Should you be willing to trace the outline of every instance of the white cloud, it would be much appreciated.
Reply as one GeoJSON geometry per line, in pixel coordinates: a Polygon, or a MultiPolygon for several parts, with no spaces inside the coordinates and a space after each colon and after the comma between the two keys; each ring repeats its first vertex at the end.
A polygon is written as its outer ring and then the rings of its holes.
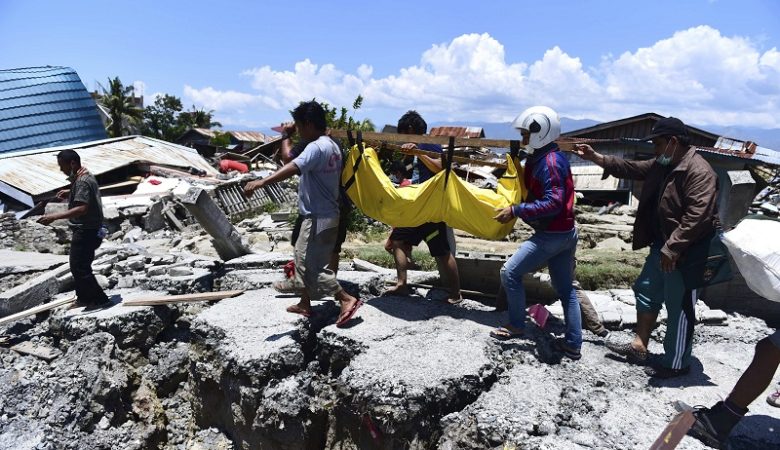
{"type": "Polygon", "coordinates": [[[230,124],[227,118],[244,123],[273,123],[298,101],[316,98],[337,105],[349,106],[359,93],[365,97],[362,113],[381,123],[411,108],[417,109],[430,121],[448,120],[467,121],[508,121],[525,107],[535,104],[547,104],[557,109],[561,115],[609,120],[651,111],[678,116],[691,123],[780,127],[780,52],[775,48],[763,52],[757,43],[746,37],[727,37],[707,25],[681,31],[648,47],[614,56],[607,53],[595,67],[585,67],[579,58],[556,46],[545,51],[538,60],[507,62],[504,46],[489,34],[464,34],[447,43],[436,44],[422,54],[418,64],[401,68],[395,74],[375,79],[373,66],[361,64],[352,75],[331,64],[318,64],[306,59],[295,64],[293,70],[275,70],[269,66],[248,69],[241,74],[250,80],[251,92],[223,91],[213,87],[197,88],[185,86],[184,98],[215,110],[220,120],[230,124]]]}

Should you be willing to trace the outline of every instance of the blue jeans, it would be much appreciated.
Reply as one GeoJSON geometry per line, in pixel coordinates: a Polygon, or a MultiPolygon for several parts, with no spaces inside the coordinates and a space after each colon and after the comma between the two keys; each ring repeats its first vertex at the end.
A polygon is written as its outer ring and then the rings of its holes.
{"type": "Polygon", "coordinates": [[[563,304],[564,316],[567,328],[565,339],[567,346],[580,349],[582,341],[580,308],[573,285],[574,258],[578,239],[576,229],[569,232],[560,233],[538,232],[522,244],[518,250],[501,268],[501,279],[507,295],[510,323],[514,328],[524,329],[526,316],[526,296],[522,279],[524,274],[531,272],[541,267],[547,262],[553,286],[563,304]]]}

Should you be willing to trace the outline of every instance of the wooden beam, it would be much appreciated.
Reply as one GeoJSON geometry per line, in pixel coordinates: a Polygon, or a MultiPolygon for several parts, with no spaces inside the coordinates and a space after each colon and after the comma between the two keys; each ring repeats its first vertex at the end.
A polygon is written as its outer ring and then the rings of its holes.
{"type": "MultiPolygon", "coordinates": [[[[390,133],[362,132],[363,141],[401,144],[411,142],[417,143],[436,144],[446,147],[449,143],[449,137],[443,136],[414,135],[390,133]]],[[[481,138],[455,138],[455,147],[476,147],[509,148],[512,141],[508,140],[489,139],[481,138]]],[[[563,151],[572,151],[574,144],[581,143],[594,145],[620,142],[620,139],[603,139],[575,138],[561,137],[555,141],[563,151]]],[[[331,137],[343,139],[347,138],[347,130],[330,130],[329,132],[331,137]]],[[[353,132],[353,137],[356,137],[356,132],[353,132]]]]}
{"type": "Polygon", "coordinates": [[[11,322],[42,312],[50,310],[74,302],[76,299],[75,295],[73,296],[57,300],[41,305],[1,318],[0,319],[0,325],[4,325],[11,322]]]}
{"type": "Polygon", "coordinates": [[[692,413],[692,410],[686,410],[677,414],[666,427],[661,434],[651,446],[649,450],[674,450],[695,422],[696,420],[692,413]]]}
{"type": "MultiPolygon", "coordinates": [[[[443,158],[447,156],[444,152],[440,153],[417,149],[404,149],[398,145],[389,144],[382,142],[376,150],[390,150],[394,152],[410,155],[424,155],[434,159],[443,158]]],[[[453,161],[459,163],[493,167],[506,169],[507,167],[506,163],[493,162],[458,156],[453,156],[453,161]]]]}
{"type": "MultiPolygon", "coordinates": [[[[407,134],[362,132],[362,137],[364,141],[375,141],[400,144],[411,142],[417,143],[434,144],[445,146],[449,145],[449,137],[445,136],[411,135],[407,134]]],[[[455,138],[455,146],[460,147],[483,147],[506,148],[510,148],[510,140],[503,140],[479,138],[455,138]]],[[[331,137],[347,139],[347,130],[330,130],[331,137]]],[[[353,132],[354,138],[357,132],[353,132]]]]}
{"type": "Polygon", "coordinates": [[[188,302],[213,301],[237,296],[243,293],[245,290],[234,290],[232,291],[223,291],[178,295],[132,299],[126,300],[122,302],[122,306],[150,306],[188,302]]]}

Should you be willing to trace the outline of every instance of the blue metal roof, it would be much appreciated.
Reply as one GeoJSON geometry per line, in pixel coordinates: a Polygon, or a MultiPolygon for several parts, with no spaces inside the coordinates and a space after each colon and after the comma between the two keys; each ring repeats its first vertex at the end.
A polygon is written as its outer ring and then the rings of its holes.
{"type": "Polygon", "coordinates": [[[94,101],[74,70],[67,67],[46,66],[40,67],[0,70],[0,153],[5,153],[28,149],[35,149],[87,142],[108,138],[94,101]]]}

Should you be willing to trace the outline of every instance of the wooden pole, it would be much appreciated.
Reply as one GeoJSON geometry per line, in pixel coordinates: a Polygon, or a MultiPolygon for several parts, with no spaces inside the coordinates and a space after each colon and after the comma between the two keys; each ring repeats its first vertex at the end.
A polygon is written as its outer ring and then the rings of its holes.
{"type": "Polygon", "coordinates": [[[75,302],[76,298],[75,295],[69,297],[57,300],[41,305],[7,316],[0,319],[0,325],[4,325],[11,322],[16,321],[29,316],[56,308],[60,306],[75,302]]]}

